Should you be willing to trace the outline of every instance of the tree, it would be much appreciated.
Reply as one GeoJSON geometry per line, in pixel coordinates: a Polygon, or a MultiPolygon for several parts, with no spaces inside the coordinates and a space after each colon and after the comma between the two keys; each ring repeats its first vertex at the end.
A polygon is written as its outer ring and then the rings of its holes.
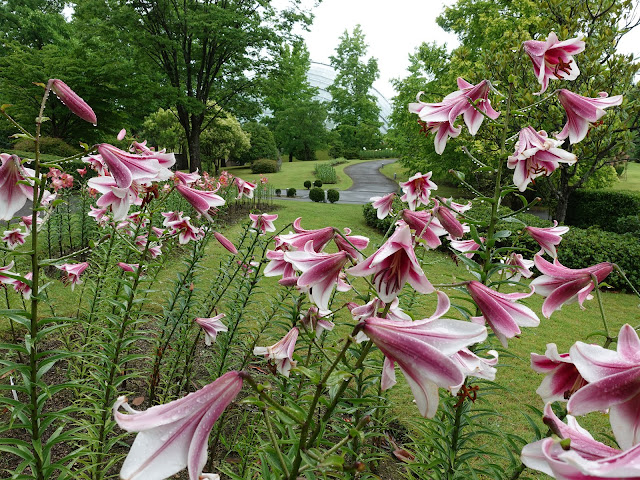
{"type": "Polygon", "coordinates": [[[380,110],[373,95],[369,93],[375,80],[379,77],[377,60],[372,57],[365,61],[367,46],[361,27],[357,24],[351,35],[346,30],[340,38],[340,43],[336,49],[336,55],[330,57],[331,66],[336,70],[336,78],[328,90],[332,97],[330,108],[330,119],[334,122],[346,155],[352,157],[356,156],[364,148],[370,149],[380,147],[380,125],[379,116],[380,110]]]}
{"type": "Polygon", "coordinates": [[[327,116],[327,111],[324,103],[313,98],[318,94],[318,89],[310,84],[307,77],[310,66],[310,60],[308,50],[303,42],[296,42],[292,46],[284,45],[280,49],[278,59],[278,66],[266,80],[263,89],[265,96],[264,103],[273,115],[267,121],[274,133],[277,145],[282,152],[288,155],[290,163],[294,157],[305,160],[315,160],[315,150],[323,147],[326,143],[326,132],[325,123],[327,116]]]}
{"type": "MultiPolygon", "coordinates": [[[[638,23],[633,18],[633,1],[594,2],[578,0],[546,0],[541,6],[525,0],[461,0],[446,9],[437,22],[446,30],[457,34],[461,43],[444,62],[427,52],[414,62],[417,70],[404,80],[397,82],[404,97],[395,103],[393,116],[395,131],[392,136],[395,148],[404,150],[421,142],[433,143],[433,136],[423,142],[416,139],[421,135],[418,126],[407,123],[405,113],[408,102],[415,101],[415,92],[425,90],[422,101],[436,102],[455,89],[455,78],[460,76],[474,84],[485,78],[490,79],[497,90],[506,95],[509,80],[513,81],[515,95],[511,110],[517,113],[508,136],[516,135],[518,129],[529,124],[538,130],[557,131],[565,122],[564,111],[553,96],[543,95],[544,100],[531,108],[523,109],[542,99],[532,94],[540,90],[528,57],[518,50],[523,41],[533,39],[544,40],[549,32],[555,31],[562,40],[586,34],[587,48],[575,58],[582,74],[573,82],[553,81],[547,93],[551,93],[554,88],[567,88],[576,93],[595,98],[600,91],[628,96],[636,89],[633,80],[639,66],[629,57],[616,53],[616,47],[621,37],[638,23]],[[421,75],[421,73],[440,71],[420,87],[416,84],[421,75]],[[416,87],[411,99],[408,89],[416,87]]],[[[625,101],[621,107],[609,109],[601,125],[593,129],[585,140],[572,146],[567,141],[563,148],[576,154],[579,160],[574,166],[562,165],[559,173],[549,178],[539,178],[537,185],[538,193],[547,192],[549,200],[555,204],[555,218],[563,222],[571,192],[591,182],[599,183],[608,176],[609,163],[625,156],[632,146],[633,132],[639,128],[639,105],[635,102],[625,101]]],[[[465,145],[475,157],[490,165],[499,147],[497,130],[487,122],[474,138],[465,133],[450,143],[442,157],[429,153],[420,169],[436,167],[474,170],[473,164],[456,146],[465,145]]],[[[492,96],[497,110],[504,108],[504,97],[492,96]]],[[[418,160],[415,156],[407,162],[416,166],[418,160]]]]}
{"type": "Polygon", "coordinates": [[[276,113],[275,118],[275,135],[279,142],[280,147],[289,157],[291,163],[294,156],[301,160],[315,160],[315,151],[326,145],[327,132],[324,126],[327,116],[327,112],[323,103],[315,100],[310,100],[304,103],[294,104],[286,109],[276,113]]]}
{"type": "Polygon", "coordinates": [[[251,145],[249,149],[243,152],[233,156],[233,160],[241,164],[251,163],[256,160],[261,158],[272,159],[277,159],[278,153],[274,135],[268,127],[256,122],[249,122],[241,126],[242,130],[249,135],[251,145]]]}
{"type": "Polygon", "coordinates": [[[185,132],[192,171],[199,168],[201,159],[200,135],[207,127],[205,120],[209,113],[223,111],[217,107],[228,109],[249,98],[246,94],[273,65],[271,52],[291,36],[291,30],[297,24],[310,22],[306,12],[299,7],[302,0],[290,0],[287,10],[278,10],[270,0],[262,1],[237,0],[225,1],[210,1],[186,0],[182,2],[167,0],[125,0],[113,3],[106,0],[79,0],[86,16],[91,16],[96,8],[111,20],[110,25],[118,30],[118,36],[124,44],[132,44],[142,49],[164,75],[164,80],[173,97],[179,121],[185,132]],[[218,103],[210,108],[208,103],[214,97],[218,103]]]}

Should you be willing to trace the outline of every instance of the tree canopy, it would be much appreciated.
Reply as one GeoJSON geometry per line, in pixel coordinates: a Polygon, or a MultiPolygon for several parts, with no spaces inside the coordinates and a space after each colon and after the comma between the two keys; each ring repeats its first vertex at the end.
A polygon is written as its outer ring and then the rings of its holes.
{"type": "Polygon", "coordinates": [[[342,150],[344,155],[354,157],[364,148],[371,149],[379,147],[381,139],[379,129],[381,125],[379,118],[380,110],[373,95],[369,93],[375,80],[379,78],[379,72],[377,60],[372,57],[366,59],[368,47],[360,25],[357,25],[351,34],[346,30],[340,38],[340,42],[336,49],[335,55],[330,57],[331,66],[336,70],[336,78],[328,90],[332,97],[330,108],[330,118],[335,124],[342,150]]]}

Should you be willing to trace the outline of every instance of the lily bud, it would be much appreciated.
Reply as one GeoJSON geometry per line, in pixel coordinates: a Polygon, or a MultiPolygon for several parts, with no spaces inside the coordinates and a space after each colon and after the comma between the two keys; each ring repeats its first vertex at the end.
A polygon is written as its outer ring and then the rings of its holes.
{"type": "Polygon", "coordinates": [[[97,124],[97,119],[95,114],[91,107],[67,85],[62,80],[56,79],[50,79],[51,89],[68,109],[82,119],[95,125],[97,124]]]}

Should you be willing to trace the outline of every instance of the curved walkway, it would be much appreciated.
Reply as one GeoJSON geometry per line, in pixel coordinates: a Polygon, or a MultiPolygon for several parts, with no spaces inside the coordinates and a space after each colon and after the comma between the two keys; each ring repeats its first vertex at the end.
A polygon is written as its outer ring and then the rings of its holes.
{"type": "MultiPolygon", "coordinates": [[[[347,190],[341,190],[338,203],[359,204],[364,204],[369,203],[369,199],[374,196],[382,196],[395,191],[398,189],[398,183],[386,177],[379,171],[383,166],[396,161],[395,159],[385,159],[368,161],[349,166],[344,169],[344,173],[350,177],[353,181],[353,185],[347,190]]],[[[296,198],[291,200],[308,200],[309,190],[298,190],[296,198]]],[[[284,200],[288,197],[280,197],[284,200]]],[[[331,188],[330,184],[325,187],[331,188]]]]}

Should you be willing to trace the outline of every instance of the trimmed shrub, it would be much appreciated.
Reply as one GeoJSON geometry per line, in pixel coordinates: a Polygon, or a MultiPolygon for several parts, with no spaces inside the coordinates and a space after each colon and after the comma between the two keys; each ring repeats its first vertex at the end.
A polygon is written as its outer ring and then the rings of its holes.
{"type": "Polygon", "coordinates": [[[308,180],[304,182],[304,185],[305,189],[310,189],[312,184],[312,182],[308,180]]]}
{"type": "Polygon", "coordinates": [[[388,158],[397,158],[400,156],[394,150],[390,149],[382,149],[380,150],[366,150],[360,151],[358,155],[360,159],[367,159],[388,158]]]}
{"type": "Polygon", "coordinates": [[[566,220],[567,224],[583,228],[598,226],[603,230],[612,231],[619,231],[618,219],[625,217],[637,216],[640,211],[640,193],[620,191],[590,190],[577,190],[571,194],[570,201],[567,211],[566,220]]]}
{"type": "Polygon", "coordinates": [[[333,184],[337,183],[337,174],[334,168],[328,163],[324,163],[320,164],[316,164],[314,171],[314,175],[319,179],[313,184],[319,188],[322,184],[333,184]],[[316,182],[320,182],[320,185],[316,185],[316,182]]]}
{"type": "MultiPolygon", "coordinates": [[[[40,152],[42,153],[64,157],[68,157],[80,153],[81,150],[73,147],[60,138],[46,137],[42,137],[40,140],[40,152]]],[[[26,139],[22,139],[14,144],[13,149],[26,152],[35,152],[35,145],[33,141],[26,139]]]]}
{"type": "Polygon", "coordinates": [[[323,182],[319,180],[315,180],[313,183],[314,187],[322,187],[323,183],[323,182]]]}
{"type": "Polygon", "coordinates": [[[309,193],[309,197],[312,201],[317,202],[325,202],[325,193],[323,189],[318,187],[316,187],[311,189],[309,193]]]}
{"type": "Polygon", "coordinates": [[[334,189],[329,189],[327,192],[327,200],[331,203],[335,203],[339,201],[340,195],[338,191],[334,189]]]}
{"type": "Polygon", "coordinates": [[[252,173],[258,174],[269,173],[273,173],[277,172],[277,165],[276,161],[267,159],[260,159],[253,162],[251,166],[252,173]]]}
{"type": "Polygon", "coordinates": [[[297,190],[294,188],[288,188],[286,191],[287,198],[288,197],[294,197],[296,196],[297,190]]]}
{"type": "Polygon", "coordinates": [[[344,164],[349,162],[350,161],[343,157],[339,157],[329,162],[329,166],[330,165],[334,167],[339,165],[344,164]]]}
{"type": "Polygon", "coordinates": [[[277,188],[276,190],[275,188],[275,193],[277,196],[281,196],[281,189],[277,188]]]}

